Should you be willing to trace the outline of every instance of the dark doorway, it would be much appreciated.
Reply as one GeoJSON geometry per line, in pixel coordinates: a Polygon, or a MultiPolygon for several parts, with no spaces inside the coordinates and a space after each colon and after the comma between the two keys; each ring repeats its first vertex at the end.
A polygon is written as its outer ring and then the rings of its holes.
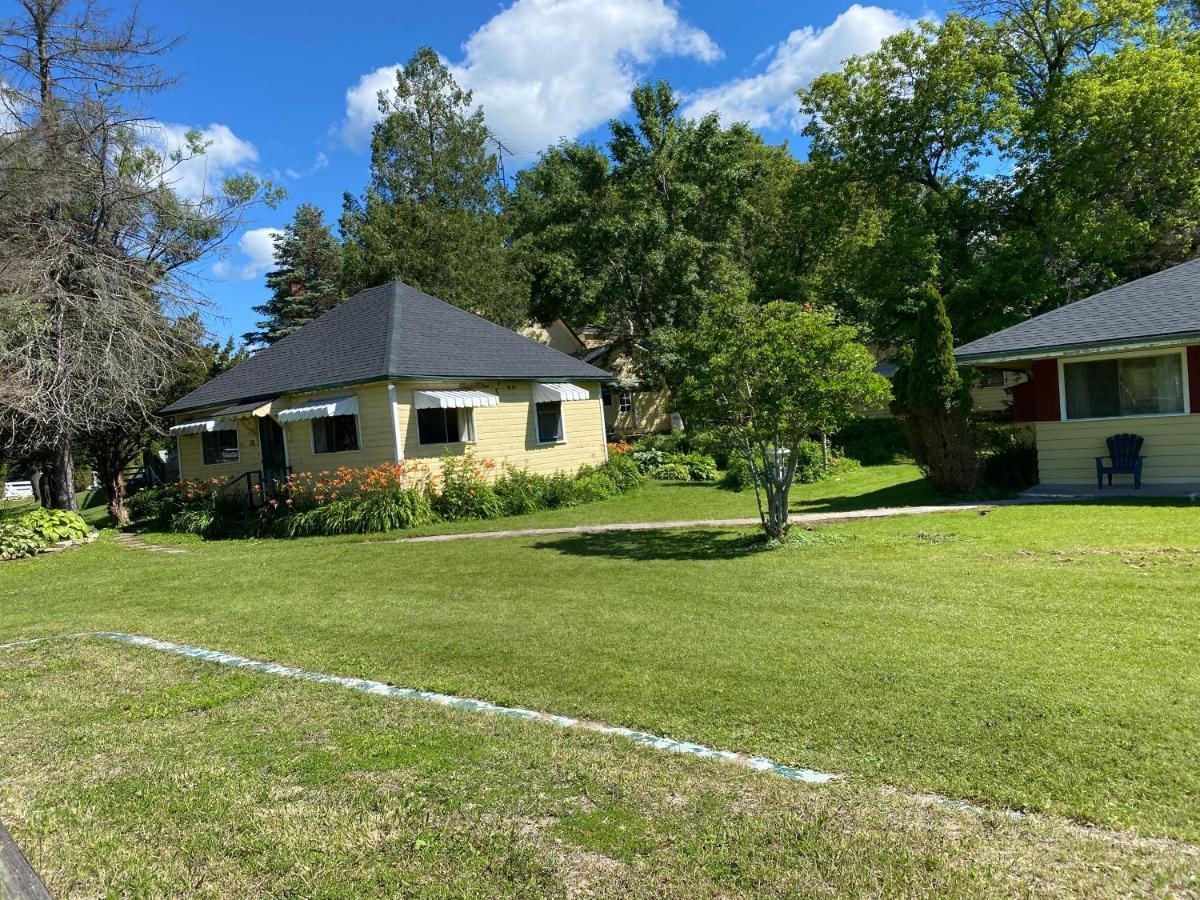
{"type": "Polygon", "coordinates": [[[276,482],[287,475],[287,461],[283,430],[276,420],[268,416],[259,417],[259,433],[264,485],[271,491],[276,482]]]}

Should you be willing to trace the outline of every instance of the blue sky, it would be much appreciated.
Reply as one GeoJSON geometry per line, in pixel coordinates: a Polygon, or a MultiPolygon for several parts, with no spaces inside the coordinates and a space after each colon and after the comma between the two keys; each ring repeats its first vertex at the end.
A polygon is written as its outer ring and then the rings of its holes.
{"type": "Polygon", "coordinates": [[[644,79],[667,78],[687,99],[690,113],[718,109],[726,121],[749,121],[771,141],[796,140],[794,91],[848,54],[873,49],[884,36],[943,10],[915,0],[876,6],[788,0],[523,0],[423,3],[370,0],[263,2],[256,0],[186,0],[142,5],[142,19],[165,33],[186,36],[166,62],[182,78],[177,86],[151,99],[145,112],[165,125],[204,128],[212,142],[207,161],[184,173],[179,189],[196,191],[205,179],[247,169],[283,185],[290,196],[277,210],[261,209],[231,241],[226,256],[202,266],[203,288],[215,305],[207,319],[214,334],[241,336],[256,320],[249,308],[267,298],[262,276],[270,262],[270,230],[287,224],[297,203],[316,202],[336,224],[343,191],[361,192],[367,176],[369,133],[376,91],[392,80],[391,67],[404,62],[421,45],[433,46],[454,68],[460,81],[473,89],[493,131],[522,155],[508,166],[528,165],[538,150],[559,137],[604,139],[607,119],[626,114],[629,87],[644,79]]]}

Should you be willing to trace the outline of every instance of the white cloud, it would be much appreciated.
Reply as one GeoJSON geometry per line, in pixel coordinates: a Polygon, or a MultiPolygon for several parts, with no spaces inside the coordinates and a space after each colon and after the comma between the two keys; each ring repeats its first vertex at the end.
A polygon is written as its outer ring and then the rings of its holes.
{"type": "Polygon", "coordinates": [[[766,53],[766,69],[759,74],[735,80],[692,94],[684,110],[686,116],[697,118],[713,111],[719,112],[723,123],[744,122],[755,128],[789,126],[798,130],[804,125],[798,110],[797,91],[823,72],[836,70],[846,57],[875,51],[886,37],[914,26],[918,20],[878,7],[853,4],[824,29],[806,27],[792,31],[787,39],[766,53]]]}
{"type": "Polygon", "coordinates": [[[241,236],[238,243],[238,252],[242,258],[236,262],[226,259],[220,260],[213,265],[212,271],[218,277],[230,280],[247,281],[262,277],[274,267],[274,237],[282,233],[280,229],[265,227],[246,230],[241,236]]]}
{"type": "Polygon", "coordinates": [[[219,189],[222,181],[227,177],[245,170],[248,164],[258,162],[259,154],[253,144],[236,136],[227,125],[216,123],[198,130],[207,148],[203,154],[192,156],[187,144],[186,136],[192,126],[170,123],[150,123],[147,127],[147,141],[166,155],[180,150],[185,158],[175,166],[168,162],[165,180],[181,195],[190,199],[196,199],[219,189]]]}
{"type": "MultiPolygon", "coordinates": [[[[463,60],[451,66],[458,82],[473,91],[475,102],[484,109],[489,128],[521,155],[523,151],[535,152],[562,137],[572,138],[622,113],[628,106],[630,92],[649,65],[662,56],[682,56],[710,62],[722,57],[721,50],[705,32],[685,22],[670,0],[517,0],[473,33],[463,47],[463,60]]],[[[377,95],[394,84],[396,66],[386,66],[365,74],[346,94],[346,117],[340,130],[344,141],[352,147],[363,148],[378,117],[377,95]]]]}

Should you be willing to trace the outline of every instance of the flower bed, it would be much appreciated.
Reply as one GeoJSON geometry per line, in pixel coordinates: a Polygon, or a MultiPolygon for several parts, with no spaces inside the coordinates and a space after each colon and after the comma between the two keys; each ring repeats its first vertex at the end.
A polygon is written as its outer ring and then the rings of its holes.
{"type": "Polygon", "coordinates": [[[283,537],[369,533],[406,529],[441,521],[496,518],[602,500],[640,485],[643,479],[634,460],[617,454],[598,467],[583,467],[575,474],[541,475],[468,454],[444,457],[440,472],[434,473],[420,463],[403,462],[370,467],[294,473],[279,484],[267,504],[248,508],[244,496],[224,490],[222,480],[188,481],[136,493],[126,505],[137,524],[214,538],[283,537]]]}

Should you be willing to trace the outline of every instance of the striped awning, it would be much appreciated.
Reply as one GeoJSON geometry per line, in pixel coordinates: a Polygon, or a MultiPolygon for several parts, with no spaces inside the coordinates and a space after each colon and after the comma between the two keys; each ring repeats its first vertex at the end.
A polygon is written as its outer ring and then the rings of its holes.
{"type": "Polygon", "coordinates": [[[554,402],[579,401],[591,399],[588,391],[570,383],[535,383],[533,390],[533,395],[535,403],[554,402]]]}
{"type": "Polygon", "coordinates": [[[494,407],[499,405],[499,399],[497,395],[481,391],[465,390],[419,390],[414,392],[414,404],[418,409],[433,408],[444,408],[494,407]]]}
{"type": "Polygon", "coordinates": [[[359,412],[358,400],[356,396],[328,398],[284,409],[275,414],[275,418],[279,423],[283,423],[343,415],[355,415],[359,412]]]}
{"type": "Polygon", "coordinates": [[[265,417],[270,413],[271,400],[259,400],[230,406],[220,410],[213,415],[219,418],[236,418],[265,417]]]}
{"type": "Polygon", "coordinates": [[[188,422],[173,426],[169,429],[169,433],[174,436],[208,432],[236,430],[236,422],[226,419],[206,419],[188,422]]]}

